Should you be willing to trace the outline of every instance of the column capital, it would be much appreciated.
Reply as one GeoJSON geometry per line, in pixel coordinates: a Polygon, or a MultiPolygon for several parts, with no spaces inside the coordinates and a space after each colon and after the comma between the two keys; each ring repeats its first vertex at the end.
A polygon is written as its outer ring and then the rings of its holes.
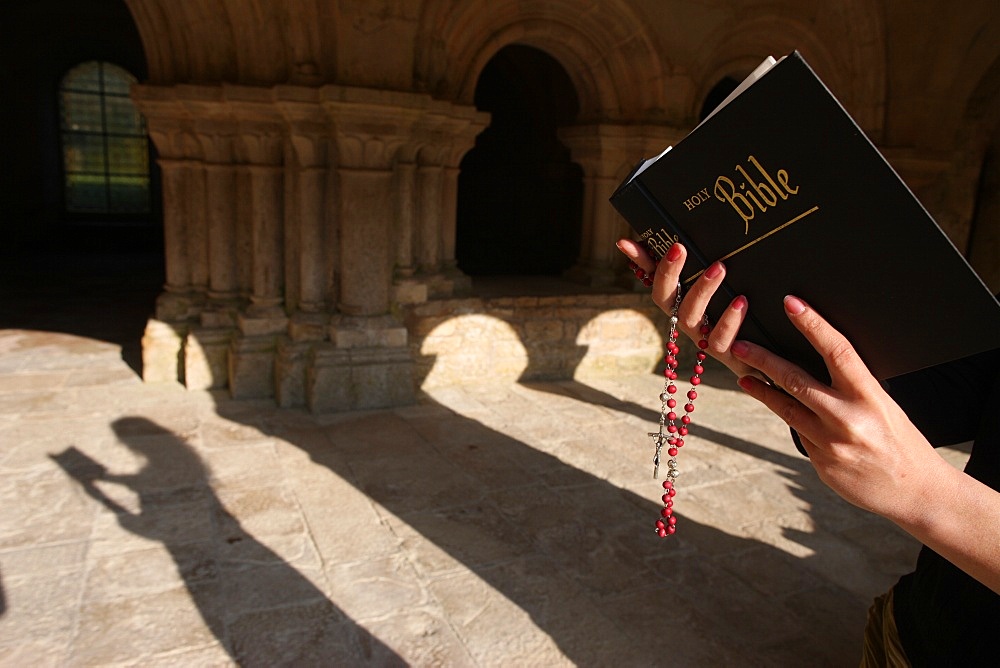
{"type": "Polygon", "coordinates": [[[592,124],[566,127],[559,130],[560,141],[570,150],[572,160],[583,167],[586,175],[591,176],[620,178],[630,171],[641,159],[654,156],[686,136],[690,129],[671,125],[592,124]]]}

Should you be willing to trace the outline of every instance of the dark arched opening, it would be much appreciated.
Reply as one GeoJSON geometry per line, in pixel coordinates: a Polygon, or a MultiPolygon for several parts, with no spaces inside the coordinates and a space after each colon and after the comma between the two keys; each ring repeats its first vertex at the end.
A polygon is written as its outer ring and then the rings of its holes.
{"type": "Polygon", "coordinates": [[[456,255],[459,269],[471,276],[528,275],[559,275],[574,265],[579,255],[582,208],[582,169],[570,161],[569,150],[558,141],[557,128],[574,123],[578,112],[578,98],[567,73],[555,59],[539,49],[513,44],[499,51],[482,71],[475,93],[475,107],[491,114],[491,125],[479,135],[474,148],[462,160],[457,205],[456,255]]]}
{"type": "Polygon", "coordinates": [[[5,269],[0,276],[0,328],[55,331],[121,344],[123,357],[137,372],[141,367],[140,340],[164,280],[163,233],[155,155],[143,156],[135,118],[126,132],[121,127],[122,114],[104,113],[129,101],[123,81],[107,88],[109,67],[142,81],[147,77],[147,62],[139,33],[128,7],[122,0],[35,0],[0,4],[0,56],[5,64],[0,76],[6,102],[0,106],[0,137],[5,150],[0,153],[0,200],[5,214],[0,231],[0,259],[5,269]],[[66,85],[66,75],[85,63],[101,63],[100,87],[66,85]],[[142,205],[136,205],[134,182],[143,182],[142,205]],[[80,149],[92,145],[100,148],[85,160],[80,149]],[[112,197],[99,200],[108,186],[116,188],[112,197]],[[78,112],[89,108],[93,111],[83,123],[78,112]],[[101,187],[89,187],[95,178],[103,179],[101,187]],[[66,102],[73,102],[74,112],[67,114],[66,102]]]}

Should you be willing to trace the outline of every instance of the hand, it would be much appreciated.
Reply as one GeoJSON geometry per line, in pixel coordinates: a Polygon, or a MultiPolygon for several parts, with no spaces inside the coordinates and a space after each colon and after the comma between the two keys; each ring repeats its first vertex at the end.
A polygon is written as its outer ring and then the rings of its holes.
{"type": "Polygon", "coordinates": [[[771,378],[784,392],[754,377],[740,377],[739,385],[797,431],[819,477],[840,496],[852,504],[884,516],[993,591],[1000,594],[1000,501],[1000,493],[945,462],[875,379],[847,340],[798,297],[785,297],[785,310],[792,322],[821,355],[831,376],[830,385],[822,384],[795,365],[754,344],[738,340],[729,347],[734,356],[771,378]]]}
{"type": "MultiPolygon", "coordinates": [[[[655,264],[644,247],[629,239],[620,239],[617,245],[624,255],[636,263],[649,275],[653,275],[652,298],[655,304],[668,315],[672,314],[676,299],[678,282],[686,259],[686,249],[679,243],[673,244],[667,254],[659,264],[655,264]]],[[[725,275],[725,266],[716,261],[692,285],[684,297],[678,309],[678,328],[694,341],[702,339],[700,330],[709,301],[721,285],[725,275]]],[[[712,329],[707,338],[709,345],[705,352],[724,364],[738,376],[757,375],[757,371],[732,355],[730,348],[745,317],[748,304],[745,297],[741,296],[733,300],[717,323],[712,323],[712,329]]]]}
{"type": "Polygon", "coordinates": [[[741,378],[739,384],[749,394],[763,403],[797,432],[820,478],[846,501],[902,523],[914,521],[913,512],[926,509],[926,497],[935,477],[949,467],[870,373],[849,342],[800,299],[790,296],[785,298],[785,310],[792,322],[822,356],[831,375],[830,386],[819,382],[798,367],[761,347],[744,341],[735,341],[731,347],[732,354],[773,380],[784,392],[753,378],[741,378]]]}

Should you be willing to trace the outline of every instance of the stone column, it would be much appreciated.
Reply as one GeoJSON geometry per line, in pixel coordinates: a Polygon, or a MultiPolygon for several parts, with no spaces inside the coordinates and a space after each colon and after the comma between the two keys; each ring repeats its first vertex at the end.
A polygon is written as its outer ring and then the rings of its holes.
{"type": "Polygon", "coordinates": [[[609,199],[621,181],[640,160],[662,152],[665,148],[683,137],[688,130],[667,126],[641,126],[591,125],[566,128],[559,132],[560,140],[570,149],[571,159],[583,169],[584,198],[581,254],[576,265],[566,273],[572,279],[589,285],[604,286],[615,283],[624,265],[615,246],[616,239],[629,234],[629,227],[609,203],[609,199]]]}
{"type": "Polygon", "coordinates": [[[133,101],[146,119],[150,136],[158,151],[162,182],[165,268],[165,282],[163,291],[157,298],[155,316],[148,321],[143,338],[143,378],[148,382],[177,382],[184,380],[183,343],[191,320],[196,314],[198,297],[193,288],[194,278],[192,251],[192,228],[194,220],[200,219],[200,214],[192,210],[191,201],[199,196],[199,186],[193,177],[201,174],[201,151],[192,128],[191,118],[173,87],[136,86],[132,93],[133,101]]]}
{"type": "Polygon", "coordinates": [[[459,165],[463,157],[474,145],[476,136],[488,125],[489,115],[470,107],[463,107],[435,100],[432,108],[422,122],[414,141],[418,154],[416,235],[414,249],[417,266],[431,297],[445,298],[468,291],[471,287],[471,280],[458,270],[455,257],[457,196],[458,190],[459,165]]]}
{"type": "Polygon", "coordinates": [[[285,219],[286,269],[286,306],[290,313],[288,336],[280,340],[275,363],[276,400],[280,406],[300,406],[306,404],[306,372],[314,347],[325,340],[330,314],[326,311],[331,298],[328,281],[330,261],[328,237],[336,237],[328,207],[331,200],[329,153],[330,133],[328,121],[317,100],[317,89],[292,86],[280,86],[276,91],[277,99],[288,129],[285,165],[286,193],[285,219]]]}
{"type": "Polygon", "coordinates": [[[389,313],[394,264],[399,257],[396,219],[400,194],[394,188],[399,182],[395,171],[399,149],[412,138],[413,129],[431,101],[427,96],[328,85],[320,90],[320,103],[329,120],[335,147],[339,198],[337,209],[339,243],[336,250],[338,275],[337,311],[328,327],[329,343],[315,346],[307,373],[306,401],[312,411],[345,410],[400,405],[413,401],[412,365],[405,326],[389,313]]]}
{"type": "Polygon", "coordinates": [[[235,158],[243,164],[245,192],[239,195],[246,199],[247,237],[251,260],[249,305],[237,315],[237,330],[230,343],[228,379],[230,392],[235,398],[262,398],[275,396],[275,357],[279,341],[286,333],[288,321],[284,308],[284,160],[285,130],[280,114],[274,104],[272,90],[233,86],[224,90],[239,133],[235,142],[235,158]]]}

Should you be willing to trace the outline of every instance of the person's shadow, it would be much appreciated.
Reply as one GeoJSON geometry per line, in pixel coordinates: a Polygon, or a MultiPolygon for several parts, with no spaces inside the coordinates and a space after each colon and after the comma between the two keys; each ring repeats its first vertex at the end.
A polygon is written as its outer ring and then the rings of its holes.
{"type": "Polygon", "coordinates": [[[134,534],[162,544],[168,550],[204,622],[237,664],[246,666],[305,665],[352,665],[363,661],[381,665],[400,665],[404,663],[396,653],[345,615],[316,586],[272,550],[254,538],[222,504],[210,484],[208,471],[198,455],[182,439],[144,417],[119,418],[111,425],[120,441],[146,463],[135,473],[113,473],[73,446],[51,457],[94,499],[115,515],[121,527],[134,534]],[[128,497],[130,491],[139,501],[135,512],[114,497],[128,497]]]}

